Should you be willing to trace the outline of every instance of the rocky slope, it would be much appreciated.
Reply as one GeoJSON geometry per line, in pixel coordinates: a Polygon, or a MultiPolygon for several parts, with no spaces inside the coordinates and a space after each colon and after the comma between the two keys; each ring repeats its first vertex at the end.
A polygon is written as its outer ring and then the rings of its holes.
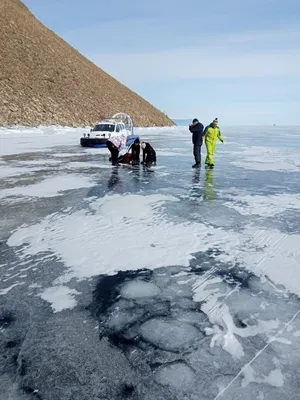
{"type": "Polygon", "coordinates": [[[0,125],[12,125],[17,124],[26,125],[49,124],[72,125],[91,125],[101,118],[109,116],[117,112],[126,112],[132,117],[136,126],[169,126],[175,124],[169,118],[141,97],[120,83],[95,65],[38,21],[23,3],[18,0],[0,0],[0,125]]]}

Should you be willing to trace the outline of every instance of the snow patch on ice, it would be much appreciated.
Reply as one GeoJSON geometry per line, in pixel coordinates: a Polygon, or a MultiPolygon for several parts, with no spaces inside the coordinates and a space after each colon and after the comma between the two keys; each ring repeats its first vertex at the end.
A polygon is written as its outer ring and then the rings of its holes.
{"type": "Polygon", "coordinates": [[[12,196],[35,197],[53,197],[62,195],[64,191],[76,189],[81,188],[86,188],[91,187],[94,185],[92,181],[84,176],[72,175],[62,175],[60,176],[47,178],[38,183],[30,185],[23,186],[19,186],[12,188],[5,189],[0,192],[0,198],[8,197],[12,196]]]}
{"type": "Polygon", "coordinates": [[[231,200],[223,204],[226,206],[234,209],[242,215],[258,215],[263,217],[267,217],[275,215],[283,212],[289,210],[293,210],[300,211],[300,194],[282,194],[278,195],[271,195],[267,196],[255,195],[237,196],[227,195],[231,200]]]}
{"type": "Polygon", "coordinates": [[[36,296],[40,297],[44,300],[50,303],[52,308],[55,312],[59,312],[63,310],[70,309],[74,308],[77,303],[73,296],[81,294],[74,289],[71,289],[65,286],[56,286],[45,289],[46,290],[36,296]]]}
{"type": "Polygon", "coordinates": [[[11,290],[15,287],[21,285],[25,284],[23,283],[25,282],[18,282],[16,283],[15,283],[8,287],[4,289],[0,290],[0,295],[5,295],[11,290]]]}
{"type": "Polygon", "coordinates": [[[275,369],[270,372],[268,376],[264,377],[263,382],[275,387],[283,387],[284,383],[284,377],[281,370],[279,369],[275,369]]]}
{"type": "Polygon", "coordinates": [[[272,340],[283,344],[291,345],[292,343],[291,341],[285,338],[280,337],[276,337],[276,338],[272,340]]]}
{"type": "MultiPolygon", "coordinates": [[[[84,152],[80,153],[51,153],[51,157],[64,158],[78,157],[82,156],[86,156],[86,153],[84,152]]],[[[53,161],[55,161],[54,159],[53,161]]]]}
{"type": "Polygon", "coordinates": [[[30,285],[29,288],[41,288],[41,285],[36,283],[34,283],[30,285]]]}
{"type": "Polygon", "coordinates": [[[74,168],[88,168],[88,169],[92,168],[109,169],[113,168],[114,167],[110,164],[106,164],[95,162],[96,163],[88,162],[71,162],[66,165],[66,168],[74,170],[74,168]]]}
{"type": "Polygon", "coordinates": [[[18,164],[25,165],[25,166],[28,165],[28,166],[33,165],[40,165],[44,166],[57,165],[62,163],[63,161],[58,160],[46,159],[42,159],[38,160],[26,160],[18,161],[18,164]]]}
{"type": "Polygon", "coordinates": [[[36,171],[40,169],[32,168],[18,167],[14,167],[7,164],[2,164],[0,170],[0,179],[3,179],[9,177],[18,176],[24,174],[28,174],[36,171]]]}
{"type": "Polygon", "coordinates": [[[231,255],[249,270],[258,276],[262,277],[267,276],[275,285],[284,285],[286,289],[293,293],[300,295],[300,271],[299,267],[300,263],[300,235],[291,235],[283,233],[279,231],[273,230],[256,229],[250,226],[245,229],[241,242],[240,249],[231,249],[231,255]],[[236,259],[234,254],[236,251],[236,259]]]}
{"type": "MultiPolygon", "coordinates": [[[[70,214],[66,213],[49,215],[36,225],[19,227],[10,237],[6,243],[10,246],[24,246],[18,254],[21,258],[30,255],[36,255],[41,252],[51,252],[68,267],[57,282],[66,283],[73,277],[82,279],[101,274],[112,274],[121,270],[136,270],[142,268],[153,269],[173,265],[188,267],[194,253],[217,247],[221,252],[214,258],[226,263],[238,263],[262,278],[268,276],[273,283],[283,285],[293,293],[300,294],[299,282],[300,278],[299,264],[300,260],[300,235],[287,235],[277,231],[259,230],[252,227],[246,227],[243,232],[238,233],[220,228],[214,228],[198,222],[183,222],[177,223],[167,218],[164,210],[168,202],[180,202],[175,196],[153,195],[148,196],[136,195],[107,195],[101,199],[89,201],[89,209],[82,209],[70,214]],[[134,258],[132,251],[133,245],[135,249],[134,258]],[[138,240],[133,240],[138,235],[138,240]]],[[[225,346],[233,352],[235,346],[239,346],[234,339],[235,331],[231,331],[231,321],[228,315],[225,325],[227,334],[225,346]]],[[[235,354],[243,354],[237,348],[235,354]]],[[[220,336],[216,336],[217,342],[220,343],[220,336]]],[[[54,188],[57,192],[57,183],[54,188]]]]}
{"type": "Polygon", "coordinates": [[[205,251],[214,246],[228,244],[228,232],[222,229],[212,229],[203,224],[187,222],[177,224],[167,219],[163,206],[168,202],[175,202],[179,201],[175,196],[154,195],[147,196],[137,195],[108,195],[90,203],[90,210],[79,210],[72,214],[50,215],[37,224],[32,226],[21,227],[14,232],[7,241],[8,246],[15,246],[28,245],[21,250],[20,256],[32,255],[47,251],[53,252],[69,269],[69,273],[64,279],[68,280],[73,277],[86,278],[103,273],[112,274],[121,270],[136,270],[142,268],[152,269],[172,265],[188,266],[194,252],[205,251]],[[137,256],[133,256],[132,249],[134,245],[137,256]],[[131,241],[138,236],[138,240],[131,241]]]}
{"type": "Polygon", "coordinates": [[[16,126],[12,128],[0,128],[0,140],[1,144],[0,149],[0,156],[6,155],[19,154],[27,152],[33,153],[34,152],[48,151],[52,148],[58,146],[74,146],[74,144],[80,146],[79,141],[82,134],[86,129],[84,128],[78,128],[55,126],[48,126],[30,127],[16,126]]]}
{"type": "Polygon", "coordinates": [[[253,368],[249,365],[243,371],[242,387],[246,387],[249,383],[269,384],[270,386],[277,387],[283,387],[284,383],[284,377],[281,370],[277,368],[277,369],[270,371],[270,372],[268,376],[264,376],[260,378],[253,368]]]}

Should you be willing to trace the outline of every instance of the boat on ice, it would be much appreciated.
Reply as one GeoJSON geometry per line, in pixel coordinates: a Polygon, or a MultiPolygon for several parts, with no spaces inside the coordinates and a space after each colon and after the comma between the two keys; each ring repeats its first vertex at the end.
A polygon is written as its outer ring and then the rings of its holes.
{"type": "Polygon", "coordinates": [[[107,140],[112,137],[126,136],[126,146],[130,146],[139,136],[134,135],[134,129],[132,120],[130,116],[126,114],[121,112],[114,115],[111,118],[105,119],[99,122],[91,129],[89,133],[85,134],[80,139],[80,143],[82,147],[88,147],[105,148],[107,140]]]}

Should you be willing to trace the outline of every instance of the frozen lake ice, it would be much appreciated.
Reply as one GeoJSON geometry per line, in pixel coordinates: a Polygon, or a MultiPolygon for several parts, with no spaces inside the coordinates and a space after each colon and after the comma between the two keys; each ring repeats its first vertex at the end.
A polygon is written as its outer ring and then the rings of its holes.
{"type": "Polygon", "coordinates": [[[112,169],[106,149],[83,149],[78,144],[83,129],[52,127],[24,128],[0,129],[0,275],[0,336],[1,358],[0,398],[19,400],[40,399],[89,400],[93,399],[180,400],[299,400],[300,354],[300,129],[291,127],[222,127],[226,143],[217,145],[215,170],[194,170],[190,134],[186,127],[137,129],[137,133],[157,149],[158,165],[150,170],[125,166],[112,169]]]}

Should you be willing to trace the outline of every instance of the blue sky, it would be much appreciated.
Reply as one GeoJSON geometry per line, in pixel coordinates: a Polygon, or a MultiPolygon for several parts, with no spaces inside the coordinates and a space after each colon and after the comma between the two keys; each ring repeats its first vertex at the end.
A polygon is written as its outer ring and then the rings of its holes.
{"type": "Polygon", "coordinates": [[[23,1],[43,23],[103,69],[173,118],[200,118],[205,124],[217,116],[222,124],[279,124],[300,125],[300,0],[213,0],[209,1],[195,0],[63,0],[52,0],[48,2],[37,0],[23,1]]]}

